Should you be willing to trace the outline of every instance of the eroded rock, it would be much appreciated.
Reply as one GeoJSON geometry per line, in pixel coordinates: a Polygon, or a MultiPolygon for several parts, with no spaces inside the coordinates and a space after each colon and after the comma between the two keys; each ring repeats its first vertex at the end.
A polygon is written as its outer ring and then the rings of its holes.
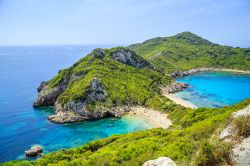
{"type": "Polygon", "coordinates": [[[37,87],[38,95],[38,96],[34,102],[33,105],[35,107],[51,106],[55,104],[56,101],[60,94],[64,93],[63,92],[66,88],[70,80],[70,76],[68,76],[68,77],[62,80],[58,86],[54,87],[53,88],[49,87],[48,82],[42,82],[38,88],[37,87]]]}
{"type": "Polygon", "coordinates": [[[40,155],[43,151],[42,147],[39,145],[34,145],[36,146],[32,146],[29,150],[25,151],[26,156],[33,157],[40,155]]]}
{"type": "Polygon", "coordinates": [[[177,166],[175,162],[169,158],[167,157],[160,157],[154,160],[150,160],[144,163],[143,166],[177,166]]]}
{"type": "Polygon", "coordinates": [[[152,69],[152,66],[146,61],[135,53],[135,52],[128,49],[123,48],[118,50],[117,50],[111,53],[112,58],[122,63],[139,68],[141,68],[147,66],[151,67],[152,69]]]}
{"type": "MultiPolygon", "coordinates": [[[[233,126],[230,122],[227,127],[220,133],[220,139],[224,140],[225,141],[229,141],[233,143],[235,143],[232,150],[232,160],[234,161],[235,165],[243,165],[241,166],[249,165],[250,163],[250,137],[244,138],[239,138],[239,140],[234,140],[234,139],[237,134],[237,129],[233,127],[233,126]]],[[[249,106],[243,109],[236,112],[232,113],[232,117],[233,119],[242,117],[243,116],[249,116],[250,114],[250,104],[249,106]]]]}
{"type": "Polygon", "coordinates": [[[74,101],[69,102],[63,105],[58,101],[55,102],[55,110],[56,114],[54,115],[50,115],[47,119],[55,123],[68,123],[81,121],[89,119],[98,119],[103,118],[109,116],[116,116],[112,109],[111,110],[104,108],[96,109],[89,111],[86,106],[87,106],[88,102],[93,102],[102,101],[106,99],[108,95],[105,90],[103,85],[101,83],[97,78],[94,78],[90,83],[89,87],[86,91],[86,99],[82,100],[74,101]]]}
{"type": "Polygon", "coordinates": [[[106,99],[107,95],[107,94],[103,86],[99,81],[97,78],[95,78],[91,81],[90,86],[90,88],[88,89],[86,93],[87,93],[89,98],[90,98],[90,100],[94,102],[98,101],[102,101],[106,99]]]}

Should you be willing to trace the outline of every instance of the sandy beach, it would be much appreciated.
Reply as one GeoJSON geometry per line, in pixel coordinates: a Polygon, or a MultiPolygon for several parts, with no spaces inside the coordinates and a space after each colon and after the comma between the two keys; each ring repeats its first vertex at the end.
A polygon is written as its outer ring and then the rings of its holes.
{"type": "Polygon", "coordinates": [[[165,129],[172,125],[172,121],[167,118],[167,114],[152,109],[148,109],[144,107],[136,106],[138,107],[131,107],[131,111],[130,111],[124,116],[129,115],[142,117],[144,118],[151,124],[156,128],[163,128],[165,129]]]}
{"type": "Polygon", "coordinates": [[[183,106],[188,108],[197,109],[198,107],[191,103],[192,102],[187,101],[175,96],[174,94],[163,94],[163,95],[173,101],[174,103],[179,104],[183,106]]]}

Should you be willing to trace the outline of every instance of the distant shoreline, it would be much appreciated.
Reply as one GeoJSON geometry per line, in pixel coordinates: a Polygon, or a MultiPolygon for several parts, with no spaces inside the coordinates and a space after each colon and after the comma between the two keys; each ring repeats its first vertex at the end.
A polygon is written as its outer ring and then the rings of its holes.
{"type": "Polygon", "coordinates": [[[211,68],[207,68],[211,70],[209,71],[220,71],[224,72],[222,71],[227,72],[233,72],[237,73],[250,74],[250,71],[243,70],[231,69],[225,69],[211,68]]]}
{"type": "Polygon", "coordinates": [[[203,72],[215,71],[222,72],[231,72],[241,74],[250,74],[250,71],[244,70],[233,69],[219,68],[196,68],[192,69],[183,71],[176,71],[171,73],[170,75],[174,78],[178,78],[188,76],[196,73],[203,72]]]}

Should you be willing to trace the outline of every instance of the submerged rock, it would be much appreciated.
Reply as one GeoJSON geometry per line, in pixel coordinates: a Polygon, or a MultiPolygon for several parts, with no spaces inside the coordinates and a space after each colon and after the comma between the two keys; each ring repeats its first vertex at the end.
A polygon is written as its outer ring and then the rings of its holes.
{"type": "Polygon", "coordinates": [[[176,163],[169,158],[167,157],[160,157],[154,160],[150,160],[144,163],[143,166],[177,166],[176,163]]]}
{"type": "Polygon", "coordinates": [[[42,147],[39,145],[34,145],[36,146],[32,146],[29,150],[25,151],[26,156],[33,157],[40,155],[41,155],[41,154],[43,151],[42,147]]]}

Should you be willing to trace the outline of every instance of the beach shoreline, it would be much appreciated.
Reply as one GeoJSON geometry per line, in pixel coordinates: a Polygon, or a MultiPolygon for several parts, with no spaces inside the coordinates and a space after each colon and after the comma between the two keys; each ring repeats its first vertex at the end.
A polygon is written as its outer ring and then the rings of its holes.
{"type": "Polygon", "coordinates": [[[233,69],[224,69],[212,68],[208,68],[208,71],[217,71],[228,72],[232,72],[246,74],[250,74],[250,71],[243,70],[233,69]]]}
{"type": "Polygon", "coordinates": [[[240,74],[250,74],[250,71],[242,70],[234,69],[218,68],[193,68],[193,69],[182,71],[176,71],[171,73],[170,75],[174,78],[178,78],[187,76],[201,72],[210,72],[214,71],[221,72],[230,72],[240,74]]]}
{"type": "Polygon", "coordinates": [[[164,96],[171,100],[176,104],[182,105],[182,106],[193,109],[197,109],[198,107],[192,103],[181,98],[176,96],[172,93],[168,93],[170,94],[163,94],[164,96]]]}
{"type": "Polygon", "coordinates": [[[165,129],[171,126],[172,125],[172,121],[171,120],[167,118],[167,114],[162,112],[151,109],[150,109],[143,107],[140,106],[130,107],[131,110],[122,116],[136,116],[141,117],[148,121],[153,127],[154,128],[161,128],[165,129]]]}

